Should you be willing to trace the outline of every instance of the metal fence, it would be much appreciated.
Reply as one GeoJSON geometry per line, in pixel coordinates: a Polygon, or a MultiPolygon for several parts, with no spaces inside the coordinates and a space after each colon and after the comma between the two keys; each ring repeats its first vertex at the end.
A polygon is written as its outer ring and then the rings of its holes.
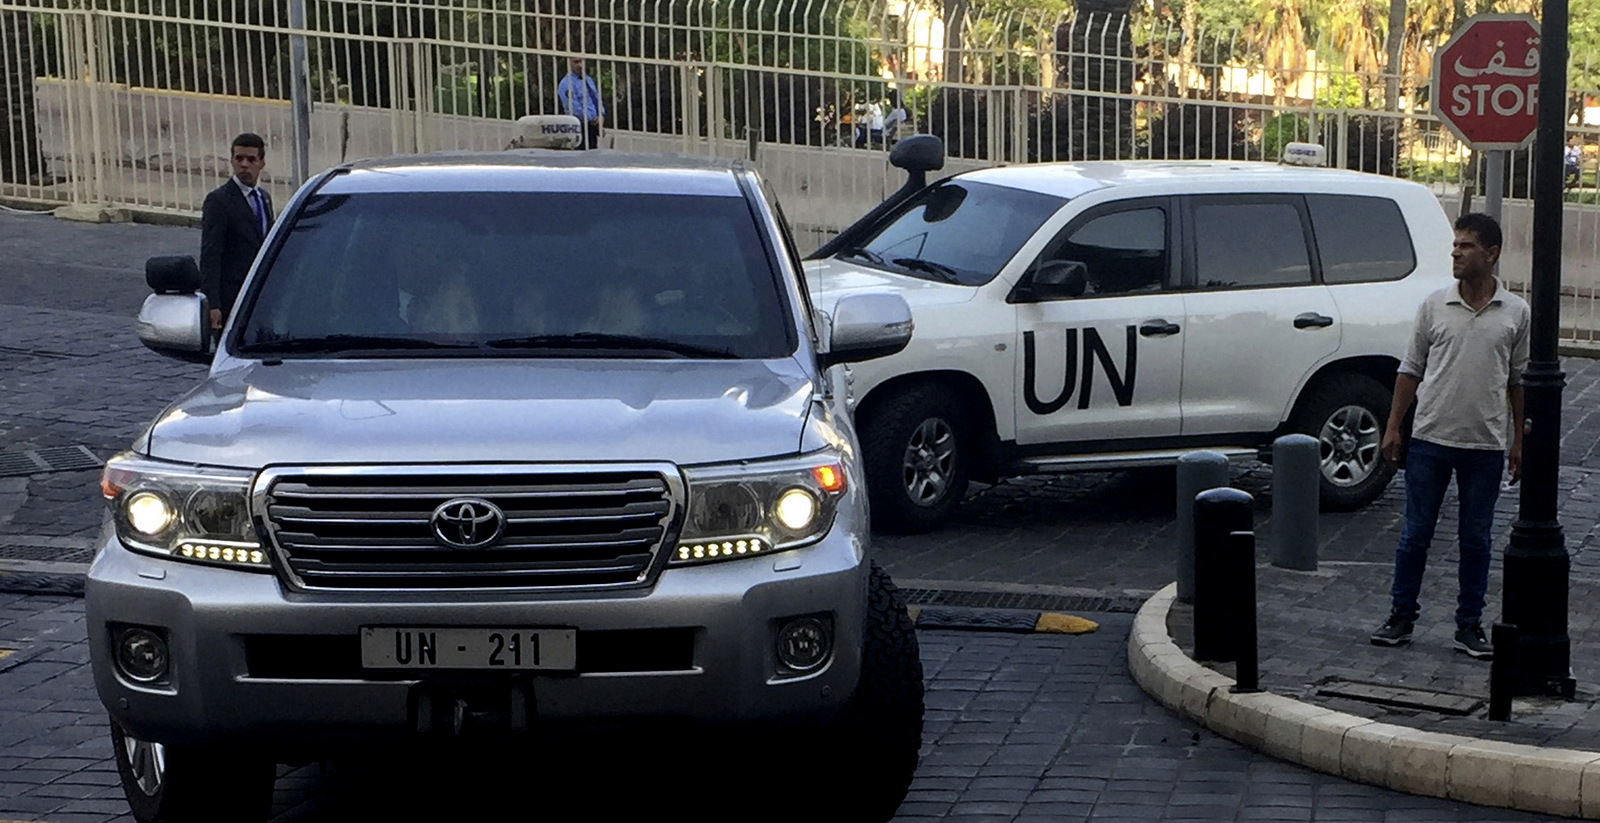
{"type": "MultiPolygon", "coordinates": [[[[585,56],[606,105],[607,145],[625,149],[753,157],[774,185],[804,242],[820,243],[899,184],[884,149],[901,133],[930,132],[945,138],[951,170],[1030,161],[1117,159],[1274,159],[1290,139],[1325,143],[1336,165],[1420,180],[1452,210],[1482,177],[1481,163],[1433,118],[1426,101],[1428,58],[1445,34],[1408,26],[1396,71],[1388,72],[1369,20],[1313,26],[1314,42],[1284,15],[1239,29],[1208,30],[1183,15],[987,12],[981,3],[925,0],[0,0],[0,198],[31,204],[87,204],[191,214],[227,171],[227,143],[241,130],[262,133],[270,149],[265,184],[287,194],[297,134],[290,100],[299,75],[310,106],[307,154],[312,171],[361,157],[451,149],[503,149],[517,116],[558,111],[556,89],[571,56],[585,56]],[[303,76],[293,70],[300,37],[306,54],[303,76]]],[[[1589,148],[1567,219],[1568,338],[1600,338],[1600,220],[1596,208],[1600,110],[1575,88],[1573,130],[1589,148]]],[[[1529,151],[1508,162],[1506,271],[1513,282],[1527,269],[1529,151]]],[[[1582,84],[1595,74],[1579,54],[1572,74],[1582,84]]]]}

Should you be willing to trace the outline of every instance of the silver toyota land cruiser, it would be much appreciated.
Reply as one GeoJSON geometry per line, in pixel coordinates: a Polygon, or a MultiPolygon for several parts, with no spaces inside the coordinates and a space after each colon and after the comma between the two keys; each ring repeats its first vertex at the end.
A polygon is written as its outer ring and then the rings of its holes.
{"type": "Polygon", "coordinates": [[[917,760],[923,716],[922,667],[905,603],[872,558],[859,448],[831,367],[899,352],[912,335],[909,307],[895,294],[848,295],[822,312],[813,308],[786,224],[757,172],[736,162],[531,150],[389,159],[337,167],[304,185],[271,231],[219,340],[212,343],[192,258],[152,258],[138,333],[152,350],[212,365],[207,379],[168,408],[103,474],[109,525],[87,581],[86,606],[96,688],[110,714],[122,784],[138,821],[264,819],[277,765],[418,744],[544,746],[549,730],[684,721],[783,739],[786,755],[802,737],[826,748],[828,788],[865,816],[886,819],[904,796],[917,760]]]}

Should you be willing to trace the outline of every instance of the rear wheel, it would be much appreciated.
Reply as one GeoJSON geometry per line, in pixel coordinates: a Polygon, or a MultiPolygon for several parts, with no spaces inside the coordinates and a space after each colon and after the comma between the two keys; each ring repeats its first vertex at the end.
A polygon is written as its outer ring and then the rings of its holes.
{"type": "Polygon", "coordinates": [[[1363,375],[1348,373],[1334,376],[1315,387],[1300,405],[1291,421],[1290,429],[1314,437],[1319,443],[1321,508],[1330,511],[1349,511],[1365,506],[1380,496],[1395,473],[1395,466],[1381,456],[1381,441],[1392,397],[1392,393],[1377,381],[1363,375]]]}
{"type": "Polygon", "coordinates": [[[135,819],[141,823],[198,823],[266,821],[270,811],[276,764],[255,756],[225,751],[166,745],[133,737],[113,720],[111,730],[115,758],[122,786],[135,819]]]}
{"type": "Polygon", "coordinates": [[[972,451],[965,409],[950,393],[932,385],[922,385],[892,396],[875,405],[860,423],[874,527],[886,532],[911,534],[931,531],[945,523],[967,490],[972,451]]]}

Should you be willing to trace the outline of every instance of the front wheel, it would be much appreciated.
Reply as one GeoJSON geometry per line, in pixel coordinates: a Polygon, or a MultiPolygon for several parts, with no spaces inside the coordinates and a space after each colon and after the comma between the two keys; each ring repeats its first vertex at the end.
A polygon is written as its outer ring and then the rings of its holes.
{"type": "Polygon", "coordinates": [[[848,819],[877,823],[891,819],[909,790],[918,761],[924,718],[924,676],[915,630],[903,597],[887,573],[873,562],[870,572],[868,609],[859,683],[842,723],[835,753],[850,761],[841,773],[850,784],[841,795],[854,798],[848,819]]]}
{"type": "Polygon", "coordinates": [[[1363,507],[1380,496],[1395,473],[1395,466],[1381,456],[1381,441],[1392,397],[1391,392],[1374,379],[1358,374],[1341,374],[1321,383],[1304,399],[1291,421],[1290,429],[1314,437],[1319,443],[1320,487],[1321,508],[1327,511],[1349,511],[1363,507]]]}
{"type": "Polygon", "coordinates": [[[134,817],[140,823],[246,823],[266,820],[270,811],[276,765],[260,757],[161,744],[136,738],[113,720],[111,734],[120,781],[134,817]]]}
{"type": "Polygon", "coordinates": [[[873,525],[884,532],[911,534],[929,532],[944,524],[965,494],[968,483],[971,454],[969,430],[964,407],[948,393],[928,384],[889,397],[874,407],[861,421],[861,433],[873,525]]]}

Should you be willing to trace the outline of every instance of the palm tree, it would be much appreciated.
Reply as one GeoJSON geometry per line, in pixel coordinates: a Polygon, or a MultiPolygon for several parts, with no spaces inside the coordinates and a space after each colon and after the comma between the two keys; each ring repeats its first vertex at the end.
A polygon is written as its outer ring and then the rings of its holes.
{"type": "MultiPolygon", "coordinates": [[[[1381,29],[1377,6],[1373,0],[1336,0],[1324,16],[1321,38],[1333,50],[1342,56],[1344,70],[1358,79],[1363,107],[1368,107],[1373,84],[1383,71],[1384,45],[1379,36],[1381,29]]],[[[1403,5],[1406,0],[1391,0],[1403,5]]]]}
{"type": "Polygon", "coordinates": [[[1274,86],[1274,104],[1281,107],[1286,103],[1288,86],[1299,80],[1308,68],[1306,36],[1301,11],[1301,0],[1256,0],[1256,11],[1263,22],[1254,27],[1252,38],[1263,56],[1263,65],[1274,86]]]}

